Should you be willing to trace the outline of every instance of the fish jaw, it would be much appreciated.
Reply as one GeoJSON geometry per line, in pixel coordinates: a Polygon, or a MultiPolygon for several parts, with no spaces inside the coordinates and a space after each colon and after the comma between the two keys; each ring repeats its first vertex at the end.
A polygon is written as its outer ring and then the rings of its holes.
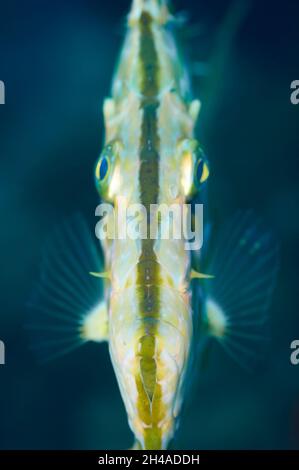
{"type": "Polygon", "coordinates": [[[151,450],[166,449],[175,432],[177,418],[180,411],[183,396],[182,391],[192,335],[192,324],[188,303],[184,302],[180,293],[162,289],[161,302],[161,314],[159,319],[148,317],[144,318],[134,311],[134,297],[136,289],[130,288],[120,294],[115,293],[111,295],[109,343],[110,354],[123,400],[127,411],[129,424],[142,449],[151,450]],[[176,311],[180,307],[180,314],[176,311]]]}

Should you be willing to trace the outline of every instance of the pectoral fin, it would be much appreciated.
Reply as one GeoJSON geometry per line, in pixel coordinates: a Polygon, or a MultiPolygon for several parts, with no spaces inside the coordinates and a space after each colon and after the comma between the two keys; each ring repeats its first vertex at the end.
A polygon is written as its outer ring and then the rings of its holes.
{"type": "Polygon", "coordinates": [[[81,328],[81,337],[86,340],[89,341],[101,342],[108,339],[108,315],[106,302],[102,301],[89,313],[85,316],[84,321],[81,328]]]}
{"type": "Polygon", "coordinates": [[[211,262],[208,267],[209,271],[215,273],[215,279],[203,281],[206,294],[203,316],[207,334],[218,340],[228,354],[245,367],[249,366],[259,358],[267,339],[268,311],[276,279],[278,268],[278,247],[271,233],[265,229],[261,221],[255,218],[252,212],[247,212],[243,214],[239,213],[223,226],[215,240],[211,262]]]}
{"type": "Polygon", "coordinates": [[[76,214],[55,230],[48,240],[43,253],[40,278],[33,292],[32,297],[29,303],[29,318],[25,327],[31,332],[32,348],[42,360],[48,360],[62,355],[69,352],[91,340],[99,342],[107,339],[108,333],[108,318],[106,304],[104,300],[104,279],[92,277],[89,272],[103,272],[103,260],[100,252],[86,222],[81,215],[76,214]]]}

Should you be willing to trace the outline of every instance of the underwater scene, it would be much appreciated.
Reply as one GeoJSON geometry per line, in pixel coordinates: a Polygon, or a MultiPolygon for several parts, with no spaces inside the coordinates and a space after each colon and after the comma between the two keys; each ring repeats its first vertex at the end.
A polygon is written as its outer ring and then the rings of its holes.
{"type": "Polygon", "coordinates": [[[157,450],[299,450],[299,257],[298,253],[299,153],[299,3],[294,0],[260,2],[256,0],[114,0],[108,3],[97,0],[0,1],[0,202],[1,209],[0,418],[0,450],[107,450],[122,449],[157,450]]]}

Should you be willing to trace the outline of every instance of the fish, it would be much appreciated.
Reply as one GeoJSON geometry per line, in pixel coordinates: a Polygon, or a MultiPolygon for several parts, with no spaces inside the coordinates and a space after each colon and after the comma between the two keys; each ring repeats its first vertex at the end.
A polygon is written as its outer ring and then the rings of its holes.
{"type": "Polygon", "coordinates": [[[166,0],[134,0],[127,18],[127,30],[112,86],[111,96],[104,100],[105,143],[95,166],[95,184],[101,200],[112,208],[107,220],[118,219],[123,204],[126,208],[141,206],[145,209],[146,230],[142,237],[114,237],[102,239],[100,247],[82,215],[76,214],[54,231],[45,247],[40,278],[29,303],[34,316],[27,329],[37,338],[32,348],[47,360],[58,357],[90,341],[108,343],[110,357],[135,441],[133,448],[149,450],[168,449],[175,436],[190,385],[197,374],[199,359],[212,341],[216,341],[233,359],[246,367],[255,359],[265,341],[264,328],[267,323],[269,307],[276,279],[278,248],[271,231],[267,230],[252,211],[240,212],[216,229],[208,223],[206,232],[202,219],[193,208],[207,199],[207,184],[210,174],[210,164],[195,134],[201,103],[193,97],[188,69],[176,43],[174,29],[176,20],[166,0]],[[154,225],[151,209],[156,216],[161,205],[186,209],[198,231],[203,231],[204,245],[193,249],[186,249],[186,237],[161,237],[169,223],[169,217],[161,214],[154,225]],[[206,233],[217,233],[214,237],[206,233]]]}

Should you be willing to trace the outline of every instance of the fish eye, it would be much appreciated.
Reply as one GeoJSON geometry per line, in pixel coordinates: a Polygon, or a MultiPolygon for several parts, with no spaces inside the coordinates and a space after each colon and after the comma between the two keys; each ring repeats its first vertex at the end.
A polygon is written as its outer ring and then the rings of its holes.
{"type": "Polygon", "coordinates": [[[191,198],[195,196],[197,192],[201,189],[203,185],[207,180],[209,176],[209,168],[207,159],[198,141],[191,139],[185,139],[181,142],[182,162],[181,182],[184,194],[187,198],[191,198]]]}
{"type": "Polygon", "coordinates": [[[107,176],[109,172],[110,162],[108,156],[104,155],[99,160],[97,164],[95,174],[96,172],[96,177],[99,182],[103,182],[107,176]]]}
{"type": "Polygon", "coordinates": [[[113,141],[105,146],[96,164],[95,169],[95,179],[96,187],[101,197],[105,200],[112,200],[117,193],[120,182],[119,158],[120,146],[119,141],[113,141]]]}
{"type": "Polygon", "coordinates": [[[195,183],[198,188],[204,183],[206,182],[209,176],[209,169],[206,160],[202,158],[199,158],[196,163],[195,165],[195,169],[194,173],[195,183]]]}

